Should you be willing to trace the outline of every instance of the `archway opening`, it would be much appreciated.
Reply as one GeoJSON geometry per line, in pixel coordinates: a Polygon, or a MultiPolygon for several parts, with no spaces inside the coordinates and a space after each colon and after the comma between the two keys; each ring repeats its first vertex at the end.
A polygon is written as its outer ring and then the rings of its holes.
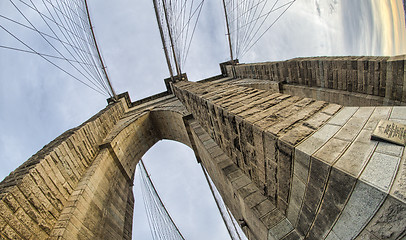
{"type": "MultiPolygon", "coordinates": [[[[158,192],[165,205],[185,239],[230,239],[227,231],[200,166],[197,162],[192,149],[185,145],[178,142],[167,140],[163,140],[154,145],[142,158],[148,170],[150,176],[158,192]]],[[[141,192],[139,179],[136,176],[134,184],[134,189],[135,200],[133,224],[133,239],[142,240],[152,239],[151,233],[149,227],[141,192]]],[[[140,171],[138,167],[136,171],[140,171]]]]}

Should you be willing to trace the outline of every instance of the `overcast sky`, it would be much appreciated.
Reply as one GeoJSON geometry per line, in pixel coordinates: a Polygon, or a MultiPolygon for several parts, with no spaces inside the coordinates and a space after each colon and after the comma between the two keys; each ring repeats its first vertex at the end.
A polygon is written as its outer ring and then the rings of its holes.
{"type": "MultiPolygon", "coordinates": [[[[50,141],[68,129],[77,126],[106,106],[105,97],[82,85],[36,56],[0,49],[0,180],[50,141]]],[[[247,62],[281,60],[303,56],[350,55],[393,55],[406,54],[406,33],[404,12],[401,0],[396,1],[388,0],[297,0],[281,19],[265,36],[240,62],[247,62]]],[[[99,45],[105,60],[110,77],[117,92],[128,91],[133,101],[166,90],[163,81],[168,75],[151,0],[132,1],[128,0],[89,1],[91,13],[99,45]]],[[[222,227],[220,218],[203,177],[191,150],[179,143],[162,141],[151,149],[143,159],[164,201],[184,235],[188,239],[226,239],[226,229],[222,227]]],[[[193,81],[219,74],[219,63],[228,60],[227,45],[223,21],[223,11],[220,0],[211,0],[205,2],[188,60],[184,68],[189,77],[193,81]]],[[[143,228],[147,221],[141,217],[135,219],[134,239],[152,239],[147,229],[143,228]]],[[[140,216],[143,209],[140,196],[136,194],[136,210],[135,215],[140,216]]],[[[11,42],[0,28],[0,46],[11,42]]],[[[7,16],[8,10],[2,6],[3,2],[0,6],[0,13],[7,16]]]]}

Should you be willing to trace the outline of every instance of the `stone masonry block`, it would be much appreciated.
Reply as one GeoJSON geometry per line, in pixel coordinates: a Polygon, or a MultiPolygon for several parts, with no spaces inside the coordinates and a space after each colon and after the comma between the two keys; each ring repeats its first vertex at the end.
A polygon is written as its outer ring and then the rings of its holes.
{"type": "Polygon", "coordinates": [[[4,218],[0,216],[0,231],[3,231],[4,227],[8,224],[7,223],[4,219],[4,218]]]}
{"type": "Polygon", "coordinates": [[[237,190],[239,194],[242,198],[246,198],[249,195],[253,193],[259,189],[255,186],[255,184],[251,182],[250,184],[249,182],[249,184],[242,187],[237,190]]]}
{"type": "MultiPolygon", "coordinates": [[[[393,185],[391,189],[391,195],[395,196],[395,197],[404,202],[406,202],[406,151],[404,147],[402,147],[403,149],[402,153],[403,155],[399,164],[398,171],[393,185]]],[[[393,152],[392,150],[391,153],[393,152]]]]}
{"type": "Polygon", "coordinates": [[[288,202],[288,199],[290,191],[291,183],[292,157],[281,153],[279,154],[278,163],[277,179],[278,187],[278,197],[279,197],[286,202],[288,202]]]}
{"type": "Polygon", "coordinates": [[[20,207],[18,203],[13,196],[14,195],[8,194],[2,199],[3,201],[14,214],[20,207]]]}
{"type": "Polygon", "coordinates": [[[249,195],[245,198],[244,197],[244,201],[247,207],[252,208],[253,208],[259,204],[267,199],[261,192],[257,191],[249,195]]]}
{"type": "Polygon", "coordinates": [[[391,186],[398,168],[398,165],[401,158],[376,152],[372,156],[364,170],[361,175],[360,179],[376,187],[384,192],[388,192],[391,186]]]}
{"type": "Polygon", "coordinates": [[[34,169],[30,171],[30,174],[35,183],[37,184],[42,192],[51,204],[55,207],[58,212],[62,211],[64,203],[59,199],[60,197],[59,191],[50,183],[48,185],[39,174],[36,169],[34,169]]]}
{"type": "Polygon", "coordinates": [[[350,144],[350,143],[351,142],[339,139],[335,138],[332,138],[314,154],[314,158],[315,157],[331,165],[334,164],[337,159],[343,154],[350,144]]]}
{"type": "Polygon", "coordinates": [[[284,219],[286,219],[285,218],[281,212],[277,209],[275,209],[261,218],[261,220],[265,225],[268,229],[276,225],[284,219]]]}
{"type": "Polygon", "coordinates": [[[29,239],[32,235],[32,233],[29,228],[20,222],[14,214],[5,204],[5,203],[0,201],[0,211],[2,214],[2,216],[11,228],[10,227],[9,233],[17,236],[19,235],[21,239],[29,239]]]}
{"type": "Polygon", "coordinates": [[[247,118],[247,121],[254,123],[260,127],[260,128],[265,129],[275,123],[275,122],[282,117],[277,115],[279,111],[284,110],[284,111],[288,111],[288,109],[293,108],[293,104],[298,101],[302,99],[294,96],[292,97],[288,95],[283,95],[277,98],[276,98],[269,102],[267,103],[269,104],[265,110],[260,114],[254,115],[252,116],[247,118]]]}
{"type": "Polygon", "coordinates": [[[59,215],[59,213],[40,190],[39,187],[35,183],[30,176],[26,176],[23,180],[19,187],[21,191],[25,196],[28,200],[45,219],[48,223],[52,223],[56,221],[56,219],[59,215]]]}
{"type": "Polygon", "coordinates": [[[40,165],[36,169],[41,176],[42,174],[42,177],[50,188],[52,188],[55,193],[58,197],[59,201],[60,200],[64,205],[67,200],[69,194],[63,187],[61,181],[60,181],[58,176],[54,172],[50,167],[47,161],[42,161],[40,165]]]}
{"type": "Polygon", "coordinates": [[[239,189],[245,186],[246,186],[251,183],[251,180],[245,175],[243,175],[243,176],[237,179],[235,179],[232,183],[231,181],[232,186],[236,189],[239,189]]]}
{"type": "Polygon", "coordinates": [[[297,228],[297,224],[299,215],[301,208],[302,207],[295,204],[297,203],[290,202],[288,206],[287,212],[286,215],[287,218],[295,228],[296,226],[297,228]]]}
{"type": "Polygon", "coordinates": [[[313,130],[317,130],[318,129],[328,121],[331,117],[332,116],[323,112],[319,112],[317,113],[308,119],[303,123],[303,125],[313,130]]]}
{"type": "Polygon", "coordinates": [[[284,220],[277,224],[277,225],[270,229],[270,234],[276,239],[281,239],[289,233],[294,229],[289,220],[285,219],[284,220]]]}
{"type": "Polygon", "coordinates": [[[288,203],[283,198],[279,197],[279,194],[277,198],[277,204],[276,202],[277,207],[285,217],[287,215],[288,203]]]}
{"type": "Polygon", "coordinates": [[[401,157],[404,151],[405,147],[386,142],[378,142],[375,151],[376,152],[384,154],[389,155],[396,157],[401,157]]]}
{"type": "Polygon", "coordinates": [[[223,174],[228,177],[229,175],[238,170],[240,169],[234,164],[231,164],[223,168],[222,169],[223,174]]]}
{"type": "Polygon", "coordinates": [[[372,134],[372,132],[375,128],[379,121],[383,119],[388,119],[390,113],[392,109],[391,107],[376,107],[374,111],[363,128],[365,130],[370,130],[372,134]]]}
{"type": "Polygon", "coordinates": [[[392,112],[390,116],[390,119],[397,119],[406,120],[406,107],[402,106],[394,106],[392,112]]]}
{"type": "Polygon", "coordinates": [[[300,235],[306,235],[314,219],[315,215],[315,214],[312,210],[311,211],[307,205],[303,205],[301,209],[301,212],[299,216],[296,228],[296,229],[300,235]]]}
{"type": "Polygon", "coordinates": [[[319,211],[316,216],[313,226],[310,231],[308,237],[312,239],[322,239],[326,236],[341,212],[346,202],[350,195],[355,184],[356,179],[336,169],[332,169],[327,185],[326,189],[319,211]]]}
{"type": "Polygon", "coordinates": [[[12,227],[9,226],[11,225],[7,225],[3,228],[2,232],[2,236],[3,235],[9,239],[18,239],[16,240],[23,239],[12,227]]]}
{"type": "Polygon", "coordinates": [[[266,199],[258,204],[259,205],[254,206],[253,210],[260,218],[269,213],[276,208],[270,201],[266,199]]]}
{"type": "Polygon", "coordinates": [[[294,146],[301,142],[301,141],[314,132],[314,128],[312,129],[305,125],[300,125],[290,130],[280,138],[281,141],[286,142],[291,145],[294,146]]]}
{"type": "Polygon", "coordinates": [[[270,160],[267,160],[267,171],[266,173],[267,177],[266,181],[267,194],[273,204],[276,204],[277,191],[278,187],[277,180],[277,164],[274,162],[270,160]]]}
{"type": "Polygon", "coordinates": [[[343,126],[355,113],[358,109],[358,107],[345,107],[341,109],[328,123],[334,125],[343,126]]]}
{"type": "Polygon", "coordinates": [[[363,231],[363,232],[368,231],[379,239],[397,239],[404,235],[406,223],[406,218],[404,217],[406,214],[406,205],[396,199],[389,196],[385,201],[379,210],[372,219],[363,231]]]}
{"type": "Polygon", "coordinates": [[[363,168],[370,158],[375,148],[376,143],[372,142],[368,143],[358,142],[354,142],[336,162],[334,166],[339,169],[356,177],[359,175],[363,168]]]}
{"type": "Polygon", "coordinates": [[[326,185],[330,170],[330,166],[314,158],[311,159],[309,178],[309,181],[307,186],[305,195],[304,204],[310,207],[309,210],[316,211],[319,204],[322,196],[324,192],[325,186],[326,185]]]}
{"type": "Polygon", "coordinates": [[[295,114],[285,119],[281,122],[279,122],[267,128],[267,130],[276,135],[282,132],[286,132],[286,130],[288,130],[295,124],[303,120],[308,118],[320,110],[325,104],[325,102],[318,101],[307,107],[304,107],[302,111],[299,111],[295,114]]]}
{"type": "Polygon", "coordinates": [[[340,128],[339,126],[328,124],[324,126],[316,132],[303,142],[299,144],[296,148],[298,150],[310,156],[311,155],[328,141],[340,128]]]}
{"type": "Polygon", "coordinates": [[[288,218],[295,227],[297,225],[296,224],[300,209],[300,207],[302,204],[305,192],[306,186],[299,178],[294,175],[293,177],[292,184],[292,188],[289,202],[288,211],[288,215],[287,213],[288,218]]]}
{"type": "Polygon", "coordinates": [[[310,156],[305,153],[304,153],[297,149],[295,149],[294,164],[294,168],[293,166],[294,171],[294,175],[303,182],[307,184],[309,171],[310,163],[310,156]]]}
{"type": "Polygon", "coordinates": [[[348,141],[352,141],[358,134],[362,129],[364,125],[367,121],[375,109],[371,107],[362,107],[349,119],[335,136],[337,138],[348,141]]]}
{"type": "Polygon", "coordinates": [[[383,201],[386,194],[380,191],[361,181],[358,181],[351,195],[351,196],[337,222],[334,226],[332,230],[329,234],[327,238],[328,239],[334,236],[338,239],[351,239],[358,235],[379,208],[383,201]]]}
{"type": "Polygon", "coordinates": [[[276,154],[276,150],[277,138],[273,135],[269,133],[265,132],[263,134],[264,144],[264,152],[265,158],[269,159],[273,161],[277,161],[277,159],[275,155],[276,154]]]}
{"type": "Polygon", "coordinates": [[[278,154],[282,153],[290,157],[292,157],[294,153],[294,145],[293,145],[288,142],[284,141],[284,139],[282,137],[277,140],[277,149],[279,153],[278,154]]]}

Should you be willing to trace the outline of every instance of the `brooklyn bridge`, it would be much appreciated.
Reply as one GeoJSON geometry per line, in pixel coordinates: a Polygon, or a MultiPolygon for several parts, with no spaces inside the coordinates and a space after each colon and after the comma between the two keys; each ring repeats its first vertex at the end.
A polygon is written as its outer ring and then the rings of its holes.
{"type": "Polygon", "coordinates": [[[2,239],[150,239],[330,239],[403,239],[406,235],[406,165],[405,161],[406,115],[406,71],[405,67],[406,37],[404,1],[375,1],[355,3],[349,1],[259,0],[225,0],[216,2],[155,0],[145,3],[96,3],[79,0],[10,0],[0,3],[1,112],[0,159],[2,167],[0,189],[0,235],[2,239]],[[140,207],[145,209],[146,219],[141,217],[140,207]],[[177,177],[180,182],[177,186],[171,179],[177,177]],[[194,212],[202,219],[191,218],[194,212]]]}

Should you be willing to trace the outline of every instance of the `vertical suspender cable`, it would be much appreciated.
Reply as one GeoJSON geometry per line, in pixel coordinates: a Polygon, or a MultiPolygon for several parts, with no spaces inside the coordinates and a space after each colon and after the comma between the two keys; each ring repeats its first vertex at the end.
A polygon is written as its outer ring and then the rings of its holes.
{"type": "Polygon", "coordinates": [[[228,17],[226,5],[225,0],[223,0],[223,5],[225,16],[227,32],[229,45],[230,55],[230,59],[232,66],[232,73],[234,79],[236,77],[236,73],[234,61],[232,46],[230,30],[228,17]]]}
{"type": "Polygon", "coordinates": [[[184,238],[177,226],[175,225],[173,220],[163,203],[154,185],[153,184],[151,179],[149,175],[147,170],[146,169],[142,159],[140,161],[141,164],[140,164],[142,168],[146,174],[147,177],[149,182],[151,185],[154,192],[154,194],[157,198],[160,204],[163,208],[175,228],[175,229],[182,239],[184,240],[184,238]]]}
{"type": "Polygon", "coordinates": [[[209,186],[211,192],[215,201],[217,207],[219,211],[223,221],[226,227],[228,232],[231,239],[234,239],[231,231],[232,231],[229,227],[229,226],[226,221],[224,214],[221,210],[220,203],[219,204],[218,200],[215,195],[214,190],[210,182],[209,178],[205,169],[201,163],[200,165],[204,174],[206,180],[209,186]]]}
{"type": "Polygon", "coordinates": [[[94,42],[96,50],[97,51],[101,66],[102,66],[103,72],[105,76],[109,87],[113,95],[112,97],[116,100],[118,99],[116,94],[113,88],[107,73],[106,68],[103,61],[102,57],[97,44],[93,28],[90,16],[88,7],[87,0],[84,0],[87,15],[90,28],[94,42]]]}
{"type": "Polygon", "coordinates": [[[160,16],[158,10],[157,0],[153,0],[153,3],[156,17],[158,24],[158,26],[160,34],[163,47],[165,56],[167,63],[169,71],[171,78],[173,78],[173,73],[172,66],[170,62],[169,55],[166,47],[164,35],[162,27],[161,22],[160,16]]]}
{"type": "Polygon", "coordinates": [[[162,0],[164,13],[167,26],[168,30],[169,37],[170,39],[172,52],[174,59],[175,64],[178,77],[179,76],[181,76],[181,70],[178,63],[175,51],[174,47],[175,48],[173,40],[172,32],[170,27],[169,22],[166,6],[165,0],[162,0]]]}
{"type": "Polygon", "coordinates": [[[229,25],[228,16],[226,8],[225,0],[221,1],[223,2],[224,11],[225,15],[226,25],[228,38],[230,54],[231,59],[230,59],[233,63],[234,58],[233,57],[232,45],[230,32],[229,25]]]}

